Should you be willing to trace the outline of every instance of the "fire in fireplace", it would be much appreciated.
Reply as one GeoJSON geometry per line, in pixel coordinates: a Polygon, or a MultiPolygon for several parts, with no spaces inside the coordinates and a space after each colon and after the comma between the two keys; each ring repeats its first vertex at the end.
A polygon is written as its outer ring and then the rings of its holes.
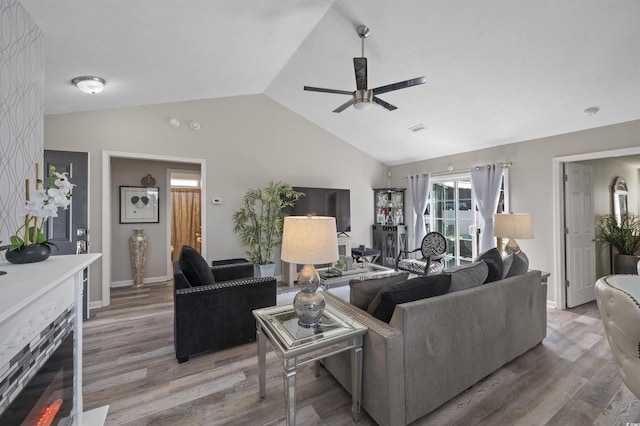
{"type": "MultiPolygon", "coordinates": [[[[70,328],[58,347],[35,375],[0,416],[0,425],[23,425],[27,426],[70,425],[73,421],[71,416],[73,405],[73,357],[74,341],[73,332],[70,328]]],[[[25,363],[15,375],[25,375],[25,370],[31,367],[30,363],[25,363]]]]}

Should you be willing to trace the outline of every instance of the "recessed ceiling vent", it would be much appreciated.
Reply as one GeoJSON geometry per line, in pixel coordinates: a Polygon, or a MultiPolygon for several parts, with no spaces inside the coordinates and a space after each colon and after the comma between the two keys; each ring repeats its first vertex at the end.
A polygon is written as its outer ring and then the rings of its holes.
{"type": "Polygon", "coordinates": [[[408,128],[410,131],[414,132],[418,132],[425,129],[427,127],[423,124],[418,124],[413,126],[412,126],[408,128]]]}

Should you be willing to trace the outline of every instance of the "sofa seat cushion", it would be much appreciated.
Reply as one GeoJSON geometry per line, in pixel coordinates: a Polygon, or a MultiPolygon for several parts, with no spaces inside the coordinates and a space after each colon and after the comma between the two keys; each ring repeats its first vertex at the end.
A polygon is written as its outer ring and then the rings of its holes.
{"type": "Polygon", "coordinates": [[[214,284],[215,280],[211,268],[203,257],[193,248],[189,246],[183,246],[180,252],[179,258],[178,260],[183,273],[191,286],[198,286],[208,284],[214,284]]]}
{"type": "Polygon", "coordinates": [[[467,265],[463,265],[445,270],[444,273],[451,275],[451,284],[449,292],[453,292],[463,290],[481,285],[486,281],[489,269],[487,265],[484,261],[479,261],[467,265]]]}
{"type": "Polygon", "coordinates": [[[486,251],[479,256],[475,261],[483,261],[487,264],[488,268],[488,275],[485,283],[488,283],[500,280],[503,278],[503,265],[502,256],[498,249],[494,247],[486,251]]]}
{"type": "Polygon", "coordinates": [[[382,288],[371,303],[367,310],[371,315],[380,320],[389,323],[393,314],[396,305],[441,295],[446,294],[449,290],[451,283],[451,276],[448,274],[438,274],[436,275],[427,275],[411,279],[382,288]]]}
{"type": "Polygon", "coordinates": [[[350,303],[355,306],[359,307],[361,309],[366,310],[372,301],[382,288],[392,284],[408,280],[407,279],[409,274],[408,272],[401,272],[399,273],[394,271],[390,273],[367,278],[366,277],[353,279],[349,280],[350,292],[350,303]]]}

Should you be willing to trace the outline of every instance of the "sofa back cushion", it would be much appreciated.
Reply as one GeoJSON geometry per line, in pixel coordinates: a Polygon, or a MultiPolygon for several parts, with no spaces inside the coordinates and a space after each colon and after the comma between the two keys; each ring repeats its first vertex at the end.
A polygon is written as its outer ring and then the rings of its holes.
{"type": "Polygon", "coordinates": [[[486,251],[479,256],[475,261],[483,261],[487,264],[488,268],[488,275],[485,283],[497,281],[503,279],[503,267],[502,256],[498,249],[494,247],[486,251]]]}
{"type": "Polygon", "coordinates": [[[444,273],[451,275],[451,284],[449,292],[453,292],[478,286],[483,284],[487,278],[489,269],[486,262],[482,261],[478,261],[467,265],[463,265],[445,270],[444,273]]]}
{"type": "Polygon", "coordinates": [[[372,301],[382,288],[392,284],[408,280],[407,279],[409,274],[408,272],[394,272],[386,274],[362,279],[357,278],[349,280],[350,292],[350,303],[364,310],[366,310],[372,301]]]}
{"type": "Polygon", "coordinates": [[[440,274],[423,276],[411,279],[382,288],[371,303],[367,310],[371,315],[380,320],[389,323],[393,314],[396,305],[409,302],[445,294],[448,292],[451,284],[451,276],[448,274],[440,274]]]}
{"type": "Polygon", "coordinates": [[[181,249],[178,261],[183,273],[191,286],[197,286],[215,283],[214,277],[210,267],[205,260],[194,248],[185,245],[181,249]]]}

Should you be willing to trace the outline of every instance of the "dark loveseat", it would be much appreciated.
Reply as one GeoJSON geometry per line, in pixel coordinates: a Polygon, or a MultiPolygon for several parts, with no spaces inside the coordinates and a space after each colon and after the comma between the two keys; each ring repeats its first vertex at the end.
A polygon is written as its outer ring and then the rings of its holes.
{"type": "Polygon", "coordinates": [[[253,264],[238,264],[207,266],[211,271],[214,283],[191,283],[187,276],[194,280],[193,274],[183,272],[183,266],[192,267],[189,263],[182,263],[178,260],[174,262],[174,342],[176,357],[180,363],[187,361],[191,355],[222,349],[253,341],[256,337],[255,321],[251,310],[276,305],[276,281],[273,277],[253,278],[253,264]]]}

